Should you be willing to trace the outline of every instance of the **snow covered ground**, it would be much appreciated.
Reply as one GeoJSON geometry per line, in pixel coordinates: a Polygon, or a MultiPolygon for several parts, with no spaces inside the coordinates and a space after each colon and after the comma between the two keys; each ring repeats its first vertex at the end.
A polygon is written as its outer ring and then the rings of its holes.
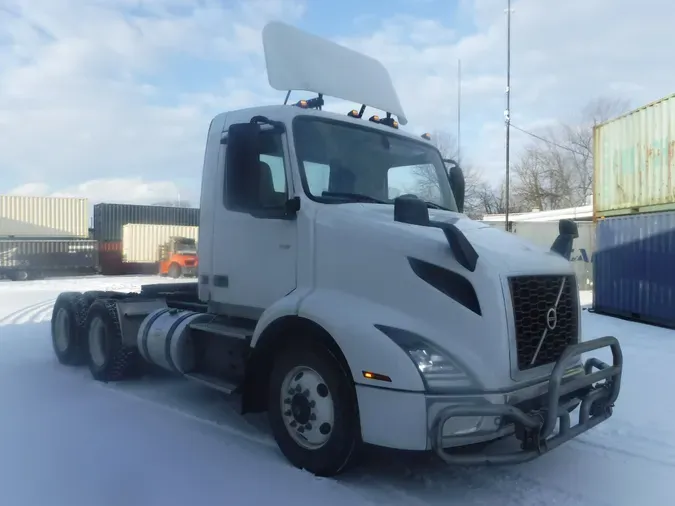
{"type": "MultiPolygon", "coordinates": [[[[335,480],[319,479],[291,467],[279,453],[267,430],[264,417],[239,417],[222,395],[178,379],[166,378],[116,385],[95,383],[86,368],[69,368],[58,365],[51,349],[49,322],[53,302],[60,291],[100,289],[135,290],[143,283],[162,282],[155,277],[93,277],[17,283],[0,283],[0,504],[10,506],[126,506],[306,504],[345,505],[492,505],[496,506],[573,505],[660,505],[673,504],[675,475],[675,425],[673,365],[675,361],[675,332],[583,312],[584,338],[614,335],[621,340],[625,357],[623,388],[613,417],[602,425],[536,461],[515,467],[487,468],[448,468],[427,455],[411,455],[372,449],[363,468],[335,480]]],[[[582,293],[584,303],[590,303],[589,293],[582,293]]]]}

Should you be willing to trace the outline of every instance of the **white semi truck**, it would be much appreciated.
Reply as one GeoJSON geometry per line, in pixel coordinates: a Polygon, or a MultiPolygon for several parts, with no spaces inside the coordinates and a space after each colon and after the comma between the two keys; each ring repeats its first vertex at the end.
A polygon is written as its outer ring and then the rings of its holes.
{"type": "Polygon", "coordinates": [[[203,166],[197,283],[147,285],[138,293],[93,292],[60,294],[55,304],[52,319],[53,346],[61,364],[88,364],[94,379],[105,382],[138,378],[156,366],[240,398],[242,413],[268,411],[271,430],[283,454],[294,465],[321,476],[336,475],[357,461],[364,443],[405,450],[430,450],[450,464],[517,463],[531,460],[610,418],[620,387],[622,356],[618,341],[612,336],[582,342],[578,290],[569,255],[576,228],[573,222],[561,222],[560,235],[548,251],[462,215],[465,183],[459,166],[447,170],[438,150],[423,136],[399,130],[407,121],[387,70],[375,60],[275,21],[262,30],[270,86],[288,93],[284,105],[249,108],[216,115],[209,127],[203,166]],[[324,96],[362,104],[360,109],[341,115],[323,111],[324,96]],[[590,358],[583,364],[580,354],[611,347],[613,364],[590,358]],[[288,104],[290,90],[301,90],[315,97],[288,104]],[[505,438],[520,446],[487,444],[505,438]],[[570,414],[578,407],[578,423],[572,426],[570,414]],[[365,119],[366,108],[382,111],[365,119]]]}

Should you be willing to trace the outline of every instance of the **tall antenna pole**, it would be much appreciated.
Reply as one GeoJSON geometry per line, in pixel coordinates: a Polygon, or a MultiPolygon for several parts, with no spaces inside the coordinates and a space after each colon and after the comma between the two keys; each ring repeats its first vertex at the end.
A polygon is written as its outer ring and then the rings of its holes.
{"type": "Polygon", "coordinates": [[[507,74],[506,97],[505,124],[506,136],[505,153],[505,168],[506,172],[505,189],[505,201],[506,205],[505,214],[505,230],[509,231],[509,216],[510,194],[510,125],[511,121],[510,100],[511,47],[511,0],[507,0],[507,74]]]}
{"type": "Polygon", "coordinates": [[[461,159],[460,155],[461,151],[461,59],[458,59],[458,73],[457,80],[458,92],[457,101],[458,99],[457,108],[457,162],[461,167],[461,159]]]}

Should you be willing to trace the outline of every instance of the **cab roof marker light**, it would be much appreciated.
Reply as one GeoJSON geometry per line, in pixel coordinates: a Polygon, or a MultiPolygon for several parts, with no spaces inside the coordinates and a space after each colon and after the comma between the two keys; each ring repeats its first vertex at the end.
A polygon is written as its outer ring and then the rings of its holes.
{"type": "Polygon", "coordinates": [[[359,119],[362,118],[366,108],[366,105],[362,105],[359,111],[353,110],[348,113],[349,118],[350,117],[359,119]]]}
{"type": "Polygon", "coordinates": [[[324,104],[323,94],[319,94],[319,96],[308,100],[300,100],[293,105],[300,108],[307,109],[314,109],[321,110],[324,104]]]}
{"type": "Polygon", "coordinates": [[[380,119],[379,123],[397,129],[399,124],[398,123],[392,116],[391,113],[387,113],[387,114],[386,118],[380,119]]]}
{"type": "Polygon", "coordinates": [[[429,141],[431,140],[431,135],[429,133],[425,133],[421,135],[422,138],[429,141]]]}

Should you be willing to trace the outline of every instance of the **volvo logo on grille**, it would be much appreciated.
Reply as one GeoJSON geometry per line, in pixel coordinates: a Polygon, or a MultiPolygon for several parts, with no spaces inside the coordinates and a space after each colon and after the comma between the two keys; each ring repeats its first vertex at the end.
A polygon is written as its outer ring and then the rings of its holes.
{"type": "Polygon", "coordinates": [[[555,307],[551,307],[548,311],[546,315],[546,323],[549,330],[553,330],[556,328],[557,322],[557,312],[555,307]]]}
{"type": "Polygon", "coordinates": [[[544,329],[534,354],[529,364],[534,365],[539,355],[540,351],[549,331],[553,331],[557,325],[557,310],[565,285],[566,279],[562,276],[561,282],[554,305],[546,313],[546,326],[544,329]]]}

